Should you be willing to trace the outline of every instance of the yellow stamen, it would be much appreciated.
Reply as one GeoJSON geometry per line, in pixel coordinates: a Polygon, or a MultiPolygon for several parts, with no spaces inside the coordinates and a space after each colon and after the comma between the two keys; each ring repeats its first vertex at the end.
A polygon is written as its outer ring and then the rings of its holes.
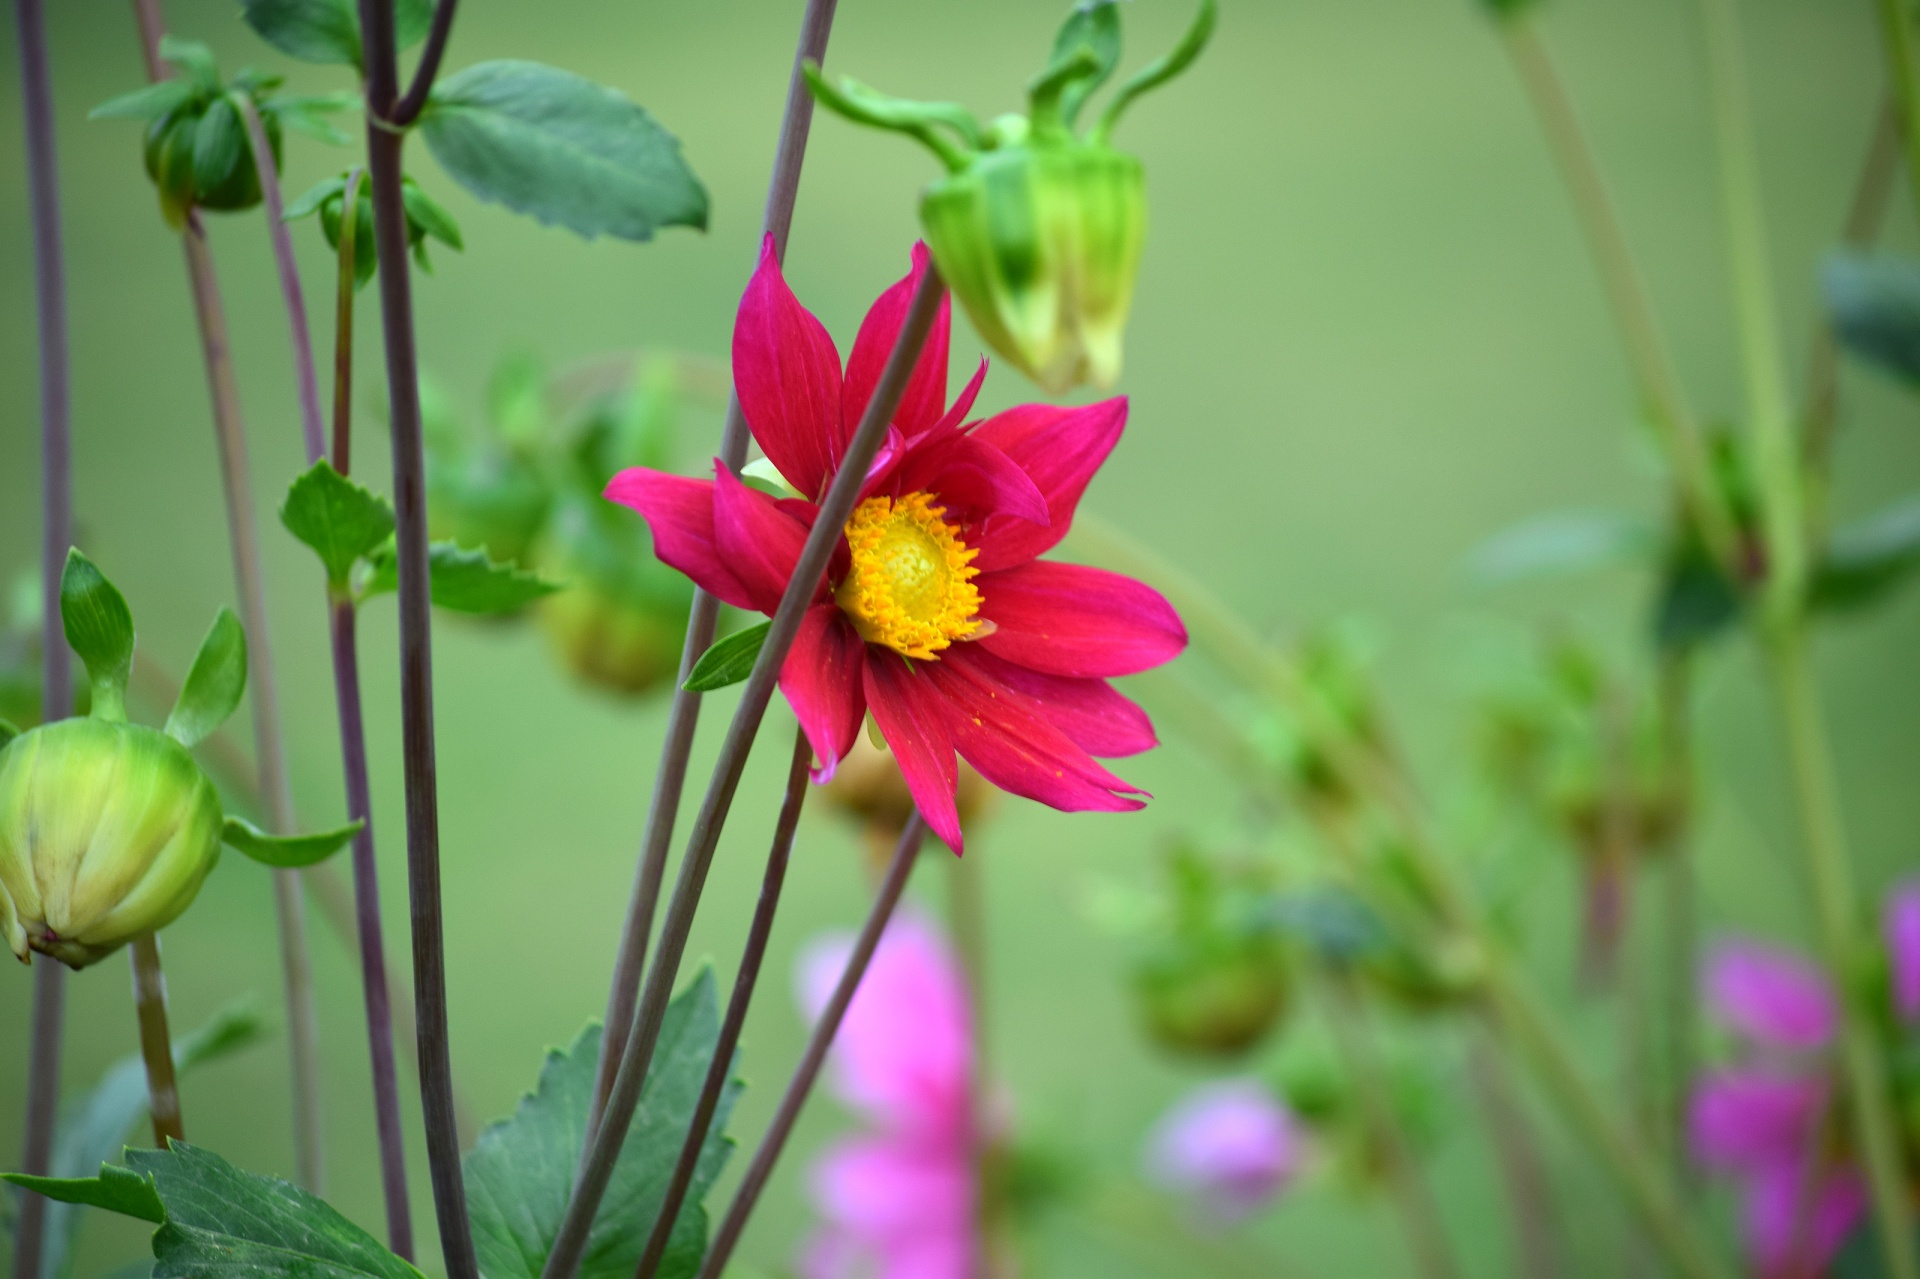
{"type": "Polygon", "coordinates": [[[957,639],[966,639],[981,628],[975,619],[982,599],[972,580],[979,572],[970,565],[979,552],[961,541],[957,528],[941,518],[945,512],[928,492],[913,492],[897,500],[884,497],[868,498],[857,507],[845,528],[853,567],[836,591],[836,599],[862,637],[916,659],[931,659],[957,639]]]}

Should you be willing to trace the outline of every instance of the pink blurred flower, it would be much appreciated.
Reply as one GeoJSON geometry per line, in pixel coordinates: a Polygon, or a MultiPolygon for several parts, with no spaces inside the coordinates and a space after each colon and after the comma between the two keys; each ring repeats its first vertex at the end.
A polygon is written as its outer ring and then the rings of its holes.
{"type": "Polygon", "coordinates": [[[1735,942],[1721,945],[1710,957],[1704,976],[1704,996],[1725,1023],[1758,1045],[1791,1049],[1818,1049],[1833,1037],[1839,1019],[1836,1004],[1823,972],[1799,956],[1753,943],[1735,942]]]}
{"type": "Polygon", "coordinates": [[[1889,893],[1885,908],[1883,925],[1889,952],[1892,995],[1895,1010],[1901,1020],[1910,1024],[1920,1022],[1920,880],[1908,880],[1889,893]]]}
{"type": "Polygon", "coordinates": [[[1147,1177],[1164,1187],[1191,1197],[1208,1215],[1223,1223],[1238,1221],[1265,1206],[1280,1193],[1300,1164],[1301,1144],[1291,1112],[1267,1088],[1254,1080],[1226,1080],[1201,1086],[1187,1095],[1162,1118],[1149,1137],[1146,1153],[1147,1177]]]}
{"type": "MultiPolygon", "coordinates": [[[[839,1032],[829,1062],[828,1088],[869,1122],[871,1132],[839,1142],[813,1163],[809,1173],[811,1197],[824,1222],[803,1251],[798,1270],[807,1279],[971,1279],[975,1265],[977,1189],[975,1167],[976,1123],[972,1099],[973,1031],[965,976],[941,935],[923,918],[903,911],[885,932],[839,1032]]],[[[852,937],[834,936],[813,942],[802,956],[798,976],[800,1002],[809,1019],[818,1017],[845,968],[852,937]]]]}

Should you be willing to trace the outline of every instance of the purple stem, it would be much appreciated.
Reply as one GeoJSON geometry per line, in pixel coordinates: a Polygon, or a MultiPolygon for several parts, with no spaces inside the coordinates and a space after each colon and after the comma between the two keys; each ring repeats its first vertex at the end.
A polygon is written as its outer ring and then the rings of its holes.
{"type": "Polygon", "coordinates": [[[309,465],[325,457],[325,435],[306,308],[289,229],[286,225],[278,172],[266,132],[251,97],[243,92],[231,95],[243,118],[260,181],[281,290],[287,312],[301,415],[302,436],[309,465]]]}

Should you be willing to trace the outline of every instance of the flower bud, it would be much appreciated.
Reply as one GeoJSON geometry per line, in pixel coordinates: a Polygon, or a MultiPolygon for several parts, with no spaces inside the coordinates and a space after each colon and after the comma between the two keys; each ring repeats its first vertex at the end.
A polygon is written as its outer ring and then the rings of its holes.
{"type": "Polygon", "coordinates": [[[1260,1042],[1282,1017],[1290,1003],[1291,982],[1283,960],[1273,947],[1260,943],[1212,945],[1183,939],[1161,948],[1136,966],[1133,985],[1145,1029],[1161,1045],[1177,1052],[1207,1056],[1234,1056],[1260,1042]]]}
{"type": "MultiPolygon", "coordinates": [[[[857,735],[853,747],[821,790],[828,804],[860,822],[874,871],[883,873],[915,807],[896,758],[864,733],[857,735]]],[[[996,792],[972,766],[962,759],[958,763],[956,794],[957,815],[963,832],[972,830],[973,824],[993,802],[996,792]]]]}
{"type": "Polygon", "coordinates": [[[655,560],[645,530],[611,522],[606,512],[570,497],[559,505],[551,532],[550,572],[569,586],[541,601],[539,618],[554,651],[570,672],[587,685],[630,698],[671,684],[677,674],[694,592],[688,579],[655,560]]]}
{"type": "Polygon", "coordinates": [[[0,752],[0,920],[11,949],[24,962],[35,949],[77,969],[97,961],[136,936],[162,928],[183,913],[218,860],[224,819],[216,789],[185,748],[169,735],[140,725],[78,718],[48,724],[17,737],[0,752]]]}

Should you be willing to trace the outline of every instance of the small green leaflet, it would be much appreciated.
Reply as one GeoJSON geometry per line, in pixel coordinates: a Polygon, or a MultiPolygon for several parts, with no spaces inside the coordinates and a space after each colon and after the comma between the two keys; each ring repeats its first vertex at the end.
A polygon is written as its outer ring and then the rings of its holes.
{"type": "MultiPolygon", "coordinates": [[[[538,1279],[565,1210],[579,1161],[601,1037],[599,1026],[590,1025],[567,1051],[550,1051],[536,1091],[523,1098],[513,1117],[487,1129],[464,1161],[468,1205],[481,1271],[491,1279],[538,1279]]],[[[668,1008],[641,1100],[592,1231],[579,1279],[625,1279],[633,1274],[677,1159],[718,1035],[718,1011],[712,970],[706,966],[668,1008]]],[[[689,1192],[658,1273],[661,1279],[690,1279],[704,1255],[707,1223],[702,1202],[733,1147],[723,1130],[741,1087],[735,1079],[724,1089],[689,1192]]]]}
{"type": "Polygon", "coordinates": [[[1822,287],[1837,335],[1849,350],[1911,384],[1920,382],[1920,264],[1911,259],[1886,253],[1840,252],[1828,257],[1822,271],[1822,287]]]}
{"type": "MultiPolygon", "coordinates": [[[[363,59],[355,0],[242,0],[243,17],[263,39],[287,55],[302,61],[360,66],[363,59]]],[[[396,0],[394,11],[398,47],[405,49],[423,38],[431,24],[432,0],[396,0]]]]}
{"type": "MultiPolygon", "coordinates": [[[[435,542],[429,548],[430,593],[433,604],[455,611],[474,614],[500,614],[513,612],[542,597],[560,589],[560,584],[548,581],[513,564],[493,561],[483,549],[465,550],[450,542],[435,542]]],[[[361,602],[398,589],[398,566],[391,540],[371,556],[372,571],[357,593],[361,602]]]]}
{"type": "Polygon", "coordinates": [[[323,458],[293,482],[280,512],[282,523],[293,535],[317,553],[326,569],[330,587],[345,588],[354,563],[373,554],[393,535],[395,521],[389,501],[340,474],[323,458]]]}
{"type": "Polygon", "coordinates": [[[103,1162],[97,1176],[86,1178],[54,1178],[15,1173],[3,1174],[5,1180],[61,1203],[95,1207],[158,1224],[165,1220],[164,1209],[150,1181],[144,1176],[117,1165],[103,1162]]]}
{"type": "Polygon", "coordinates": [[[70,550],[62,576],[60,604],[64,630],[69,644],[86,666],[92,683],[95,716],[124,720],[124,692],[130,675],[135,639],[133,620],[124,596],[78,548],[70,550]]]}
{"type": "Polygon", "coordinates": [[[1085,101],[1111,77],[1121,55],[1121,31],[1117,0],[1088,0],[1075,6],[1057,33],[1050,65],[1066,63],[1084,51],[1092,55],[1091,69],[1064,87],[1059,102],[1060,119],[1068,128],[1072,128],[1085,101]]]}
{"type": "Polygon", "coordinates": [[[235,614],[222,607],[201,647],[164,728],[167,733],[190,749],[212,734],[237,708],[246,689],[248,652],[244,631],[235,614]]]}
{"type": "Polygon", "coordinates": [[[358,821],[332,831],[282,837],[270,835],[243,819],[227,816],[222,833],[223,842],[256,861],[278,868],[291,869],[308,867],[326,859],[350,842],[365,823],[358,821]]]}
{"type": "Polygon", "coordinates": [[[753,626],[715,642],[699,659],[683,685],[686,690],[697,692],[709,692],[743,681],[751,671],[770,630],[771,621],[753,626]]]}
{"type": "Polygon", "coordinates": [[[565,71],[527,61],[501,60],[472,66],[436,84],[419,126],[433,155],[445,170],[475,196],[590,238],[603,233],[635,241],[649,240],[661,226],[706,227],[707,194],[682,157],[678,140],[623,94],[565,71]]]}
{"type": "Polygon", "coordinates": [[[1852,611],[1866,607],[1885,597],[1920,565],[1920,495],[1916,495],[1834,530],[1810,588],[1813,608],[1828,612],[1852,611]]]}

